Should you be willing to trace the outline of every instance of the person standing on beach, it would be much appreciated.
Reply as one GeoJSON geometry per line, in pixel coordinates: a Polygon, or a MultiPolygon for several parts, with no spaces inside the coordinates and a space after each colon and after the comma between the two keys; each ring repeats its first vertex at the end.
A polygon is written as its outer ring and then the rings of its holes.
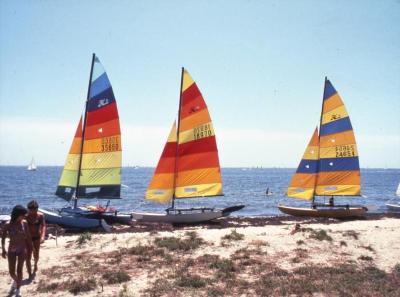
{"type": "Polygon", "coordinates": [[[30,280],[37,271],[39,258],[40,244],[44,242],[46,231],[46,226],[44,216],[42,213],[38,212],[39,205],[38,205],[37,201],[33,200],[27,204],[28,214],[26,218],[31,236],[32,244],[32,249],[28,250],[26,265],[30,280]],[[32,253],[34,260],[34,270],[32,275],[32,269],[31,265],[32,253]]]}
{"type": "Polygon", "coordinates": [[[5,225],[3,229],[1,241],[2,247],[2,258],[8,258],[9,270],[10,276],[12,277],[13,281],[11,288],[11,294],[15,289],[15,295],[20,297],[20,290],[23,274],[24,261],[26,260],[27,252],[31,247],[32,243],[28,225],[24,218],[28,211],[21,205],[18,205],[13,208],[11,215],[11,220],[7,223],[5,225]],[[9,238],[9,243],[8,250],[6,253],[5,244],[5,240],[8,234],[9,238]]]}

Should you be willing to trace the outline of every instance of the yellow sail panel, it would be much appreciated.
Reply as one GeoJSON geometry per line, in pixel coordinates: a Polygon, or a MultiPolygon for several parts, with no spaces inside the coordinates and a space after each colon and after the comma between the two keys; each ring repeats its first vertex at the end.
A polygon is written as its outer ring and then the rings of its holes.
{"type": "Polygon", "coordinates": [[[121,184],[121,168],[104,168],[102,169],[89,169],[81,170],[80,186],[93,186],[110,185],[121,184]]]}
{"type": "Polygon", "coordinates": [[[145,194],[145,199],[161,203],[165,203],[169,202],[172,198],[174,194],[175,167],[176,165],[177,139],[177,134],[176,123],[174,123],[168,137],[167,143],[165,145],[159,161],[156,168],[153,176],[148,188],[145,194]]]}
{"type": "Polygon", "coordinates": [[[222,181],[215,133],[207,106],[197,85],[185,69],[183,72],[183,84],[181,96],[179,120],[180,122],[178,134],[178,154],[175,185],[175,198],[181,198],[197,197],[222,195],[222,181]]]}
{"type": "Polygon", "coordinates": [[[353,196],[360,195],[360,170],[359,165],[358,152],[353,130],[348,113],[342,100],[330,81],[326,80],[325,84],[323,105],[321,110],[323,110],[320,130],[321,148],[319,168],[316,191],[316,195],[348,195],[353,196]]]}
{"type": "Polygon", "coordinates": [[[312,199],[314,195],[314,191],[318,169],[318,161],[319,147],[318,132],[317,128],[316,128],[306,149],[302,159],[299,165],[295,174],[292,179],[287,191],[287,196],[290,197],[308,200],[312,199]]]}
{"type": "Polygon", "coordinates": [[[222,194],[222,183],[215,183],[213,184],[208,184],[192,185],[189,187],[176,187],[175,192],[175,197],[178,198],[183,198],[213,196],[217,196],[222,194]]]}
{"type": "Polygon", "coordinates": [[[83,155],[82,159],[81,170],[88,169],[112,168],[119,168],[121,167],[122,157],[122,152],[120,151],[115,151],[117,152],[99,153],[88,153],[83,155]]]}
{"type": "Polygon", "coordinates": [[[64,167],[63,171],[61,175],[57,189],[55,194],[60,197],[66,199],[70,199],[72,195],[75,190],[77,183],[79,166],[81,149],[82,143],[82,117],[81,117],[78,124],[66,161],[64,167]]]}

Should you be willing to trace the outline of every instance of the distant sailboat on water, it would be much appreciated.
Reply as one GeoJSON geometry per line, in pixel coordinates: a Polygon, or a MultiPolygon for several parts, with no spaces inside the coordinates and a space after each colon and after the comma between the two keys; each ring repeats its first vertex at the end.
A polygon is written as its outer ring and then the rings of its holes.
{"type": "Polygon", "coordinates": [[[292,207],[279,205],[279,210],[290,215],[301,216],[325,217],[340,218],[361,217],[365,215],[367,208],[361,206],[339,205],[335,205],[333,196],[361,196],[361,187],[359,161],[357,147],[353,130],[349,117],[344,104],[339,95],[329,80],[325,77],[325,82],[323,100],[320,122],[320,131],[316,128],[308,145],[295,174],[292,179],[287,192],[288,197],[308,200],[312,200],[310,208],[292,207]],[[329,203],[316,203],[315,196],[330,196],[329,203]]]}
{"type": "Polygon", "coordinates": [[[171,203],[171,207],[164,214],[158,213],[132,213],[133,217],[139,221],[147,221],[177,223],[194,223],[212,220],[229,214],[244,207],[242,204],[224,209],[204,208],[191,208],[185,209],[175,208],[175,199],[217,196],[223,195],[222,188],[222,181],[216,140],[213,126],[207,106],[196,84],[186,70],[182,68],[179,106],[177,126],[174,122],[161,156],[145,195],[146,200],[162,203],[171,203]]]}
{"type": "Polygon", "coordinates": [[[28,171],[35,171],[37,170],[37,166],[35,162],[33,157],[32,157],[31,161],[27,168],[28,171]]]}

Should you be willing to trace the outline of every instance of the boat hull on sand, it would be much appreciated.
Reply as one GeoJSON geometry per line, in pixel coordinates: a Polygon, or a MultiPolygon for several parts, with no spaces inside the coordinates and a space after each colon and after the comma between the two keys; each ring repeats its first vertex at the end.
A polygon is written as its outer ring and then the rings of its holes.
{"type": "Polygon", "coordinates": [[[181,209],[170,210],[169,212],[164,213],[152,213],[136,212],[132,213],[132,218],[139,222],[157,222],[161,223],[184,224],[192,224],[210,221],[222,217],[227,216],[231,213],[238,210],[242,209],[245,205],[238,205],[236,206],[228,207],[224,209],[218,210],[203,208],[181,209]]]}
{"type": "Polygon", "coordinates": [[[400,211],[400,204],[390,203],[386,203],[387,208],[393,211],[400,211]]]}
{"type": "Polygon", "coordinates": [[[367,211],[367,207],[351,207],[353,206],[345,207],[339,207],[317,208],[312,208],[290,207],[282,205],[277,206],[281,212],[291,215],[296,216],[319,217],[332,218],[341,219],[360,218],[364,217],[367,211]]]}
{"type": "Polygon", "coordinates": [[[130,214],[119,213],[118,211],[105,211],[101,212],[97,211],[92,211],[88,210],[84,207],[73,208],[71,207],[67,207],[60,210],[61,214],[66,214],[72,216],[76,216],[91,219],[103,219],[109,224],[120,223],[118,224],[130,225],[132,222],[132,215],[130,214]]]}
{"type": "Polygon", "coordinates": [[[104,220],[100,219],[91,219],[82,217],[63,215],[43,209],[38,210],[43,213],[45,217],[46,222],[51,224],[55,224],[68,229],[93,229],[102,228],[106,231],[110,231],[110,228],[104,220]]]}

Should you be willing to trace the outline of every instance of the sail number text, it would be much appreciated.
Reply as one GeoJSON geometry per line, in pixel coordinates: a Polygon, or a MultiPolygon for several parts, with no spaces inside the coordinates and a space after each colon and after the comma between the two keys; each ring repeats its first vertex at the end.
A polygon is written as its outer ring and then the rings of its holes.
{"type": "Polygon", "coordinates": [[[119,136],[111,136],[113,137],[108,137],[102,138],[101,145],[101,149],[103,152],[118,151],[120,147],[120,145],[119,136]]]}
{"type": "Polygon", "coordinates": [[[194,140],[200,139],[205,137],[209,137],[213,135],[213,133],[212,128],[210,123],[193,128],[194,140]]]}
{"type": "Polygon", "coordinates": [[[356,152],[355,147],[354,145],[343,145],[341,146],[337,146],[335,147],[336,157],[352,157],[356,156],[356,152]]]}

